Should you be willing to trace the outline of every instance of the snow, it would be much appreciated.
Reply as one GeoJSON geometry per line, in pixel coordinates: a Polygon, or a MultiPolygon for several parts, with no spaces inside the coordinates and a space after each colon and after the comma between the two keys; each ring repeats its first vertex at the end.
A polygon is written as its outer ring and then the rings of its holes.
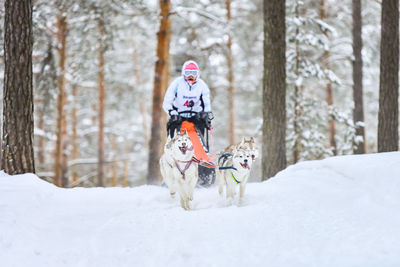
{"type": "Polygon", "coordinates": [[[184,211],[179,205],[179,200],[170,198],[166,187],[144,186],[132,188],[84,188],[62,189],[46,182],[31,174],[12,176],[0,173],[0,266],[42,266],[97,266],[266,266],[400,266],[400,152],[387,153],[334,157],[319,161],[304,162],[291,166],[265,182],[248,184],[245,199],[241,205],[236,199],[232,205],[218,195],[216,187],[205,189],[196,189],[191,211],[184,211]]]}

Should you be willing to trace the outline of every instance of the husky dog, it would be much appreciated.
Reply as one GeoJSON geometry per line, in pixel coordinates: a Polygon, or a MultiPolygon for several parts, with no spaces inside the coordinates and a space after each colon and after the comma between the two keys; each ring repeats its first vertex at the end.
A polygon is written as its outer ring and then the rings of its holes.
{"type": "Polygon", "coordinates": [[[173,138],[168,137],[167,141],[164,148],[164,153],[160,159],[160,169],[164,180],[170,191],[171,197],[174,197],[175,193],[178,191],[182,208],[186,210],[190,209],[189,201],[193,200],[193,192],[198,179],[198,162],[193,158],[194,154],[194,149],[191,141],[185,129],[184,133],[175,133],[173,138]]]}
{"type": "Polygon", "coordinates": [[[248,150],[250,151],[253,162],[257,157],[258,159],[258,147],[255,142],[255,139],[252,137],[248,140],[245,138],[242,139],[241,142],[235,145],[231,145],[226,148],[225,148],[224,152],[232,153],[234,149],[239,150],[243,149],[248,150]]]}
{"type": "Polygon", "coordinates": [[[231,154],[229,152],[229,156],[222,158],[222,164],[220,163],[217,169],[217,177],[219,184],[219,194],[222,195],[224,185],[226,185],[226,195],[227,199],[231,198],[233,200],[236,194],[236,185],[240,185],[240,200],[243,198],[246,184],[250,174],[251,168],[253,161],[251,151],[248,149],[238,149],[234,148],[231,154]]]}

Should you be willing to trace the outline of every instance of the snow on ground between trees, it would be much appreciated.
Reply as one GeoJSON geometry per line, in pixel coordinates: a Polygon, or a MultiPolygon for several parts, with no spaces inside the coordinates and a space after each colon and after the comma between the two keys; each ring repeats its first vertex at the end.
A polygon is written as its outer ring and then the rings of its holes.
{"type": "Polygon", "coordinates": [[[266,182],[248,184],[243,205],[229,204],[217,195],[217,187],[206,189],[196,189],[191,211],[184,211],[179,204],[179,197],[171,199],[166,187],[144,186],[132,188],[84,188],[64,189],[58,188],[30,174],[11,176],[0,174],[0,266],[14,266],[75,266],[259,266],[400,266],[400,152],[387,153],[334,157],[319,161],[302,162],[289,167],[266,182]]]}

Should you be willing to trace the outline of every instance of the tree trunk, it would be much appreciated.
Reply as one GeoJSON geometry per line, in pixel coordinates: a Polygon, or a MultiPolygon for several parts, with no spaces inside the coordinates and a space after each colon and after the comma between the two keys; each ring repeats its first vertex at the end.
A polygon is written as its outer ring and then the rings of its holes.
{"type": "Polygon", "coordinates": [[[18,1],[10,0],[5,0],[5,18],[4,25],[5,29],[4,42],[4,57],[5,63],[4,82],[3,103],[2,168],[7,173],[12,175],[30,172],[34,174],[35,170],[33,144],[33,132],[34,128],[33,113],[34,104],[32,80],[32,48],[33,44],[32,31],[32,0],[22,0],[18,1]]]}
{"type": "Polygon", "coordinates": [[[65,69],[66,53],[66,49],[67,27],[66,16],[59,14],[57,18],[57,44],[56,49],[59,56],[58,65],[58,72],[57,85],[59,92],[58,91],[57,106],[58,113],[57,124],[57,133],[55,159],[55,174],[54,181],[57,186],[62,186],[62,181],[66,179],[63,176],[63,170],[62,162],[63,148],[66,136],[65,135],[64,123],[65,117],[66,96],[65,87],[65,69]]]}
{"type": "Polygon", "coordinates": [[[286,108],[285,104],[286,90],[286,86],[285,82],[286,76],[286,72],[285,68],[286,60],[285,53],[286,49],[285,36],[286,32],[285,21],[285,0],[264,0],[264,69],[263,92],[263,118],[264,116],[263,129],[262,166],[262,179],[265,180],[273,176],[286,167],[286,143],[285,139],[286,129],[286,108]]]}
{"type": "MultiPolygon", "coordinates": [[[[42,168],[44,166],[45,158],[45,137],[43,136],[38,136],[37,138],[39,139],[37,144],[37,161],[38,169],[42,168]]],[[[43,112],[39,109],[37,107],[36,112],[37,124],[37,128],[41,130],[44,134],[45,131],[44,126],[44,116],[43,112]]],[[[35,102],[36,107],[42,104],[43,100],[39,98],[35,102]]]]}
{"type": "Polygon", "coordinates": [[[124,160],[123,165],[123,172],[122,183],[122,187],[128,187],[129,185],[128,177],[129,169],[129,162],[128,160],[124,160]]]}
{"type": "Polygon", "coordinates": [[[398,100],[399,92],[398,76],[399,68],[399,0],[382,0],[381,31],[381,47],[380,70],[379,104],[378,127],[378,152],[397,151],[399,139],[398,134],[398,126],[399,122],[398,117],[398,100]]]}
{"type": "MultiPolygon", "coordinates": [[[[41,63],[40,73],[38,75],[35,86],[35,97],[37,98],[35,101],[36,112],[35,121],[38,123],[37,128],[40,129],[45,134],[45,115],[50,112],[49,104],[51,100],[52,96],[51,92],[56,86],[57,75],[54,61],[53,52],[53,47],[49,39],[47,50],[45,55],[41,63]]],[[[37,161],[40,169],[44,168],[46,157],[45,149],[46,145],[46,137],[42,136],[38,136],[37,145],[37,161]]]]}
{"type": "MultiPolygon", "coordinates": [[[[73,106],[71,114],[72,132],[72,143],[71,141],[72,147],[72,155],[71,160],[76,160],[79,156],[79,146],[77,128],[78,120],[77,115],[77,111],[78,99],[77,101],[78,95],[78,85],[74,85],[72,91],[73,101],[73,106]]],[[[77,170],[74,170],[72,174],[72,182],[75,183],[78,179],[78,175],[77,170]]]]}
{"type": "MultiPolygon", "coordinates": [[[[333,150],[334,155],[337,155],[337,146],[335,138],[336,134],[335,118],[331,118],[328,123],[329,133],[330,147],[334,149],[333,150]]],[[[326,86],[326,102],[327,100],[328,107],[333,107],[334,102],[333,97],[333,93],[332,82],[328,80],[326,86]]],[[[319,6],[319,14],[320,18],[323,22],[327,17],[327,13],[325,4],[325,0],[321,0],[319,6]]],[[[322,59],[324,67],[329,70],[330,70],[330,52],[328,51],[324,51],[322,59]]],[[[324,29],[324,34],[328,39],[329,37],[328,30],[324,29]]]]}
{"type": "MultiPolygon", "coordinates": [[[[355,124],[358,122],[364,122],[363,95],[363,89],[362,78],[363,74],[362,69],[362,65],[363,65],[361,52],[362,48],[362,28],[361,5],[361,0],[352,0],[353,32],[353,52],[354,56],[353,65],[353,97],[354,101],[353,120],[355,124]]],[[[354,150],[354,154],[364,154],[366,146],[365,130],[364,126],[356,126],[356,135],[363,137],[363,142],[358,144],[354,150]]]]}
{"type": "Polygon", "coordinates": [[[99,120],[99,124],[98,147],[98,186],[103,187],[104,185],[104,108],[105,110],[104,103],[105,98],[104,65],[105,65],[104,61],[104,57],[105,49],[103,44],[103,40],[105,35],[104,21],[102,17],[98,21],[99,40],[98,63],[98,72],[99,94],[99,112],[98,116],[99,120]]]}
{"type": "MultiPolygon", "coordinates": [[[[125,159],[123,163],[123,170],[122,183],[122,187],[128,187],[129,185],[128,174],[129,176],[129,160],[125,159]]],[[[129,155],[130,149],[129,149],[131,146],[128,140],[125,139],[124,143],[125,145],[125,151],[126,155],[129,155]]]]}
{"type": "Polygon", "coordinates": [[[231,145],[235,143],[235,114],[234,109],[235,111],[234,98],[234,73],[233,64],[232,43],[231,10],[231,0],[226,0],[225,2],[227,13],[227,24],[229,25],[230,29],[228,36],[227,49],[227,56],[226,54],[227,60],[228,74],[227,78],[228,82],[228,95],[229,125],[229,141],[231,145]]]}
{"type": "Polygon", "coordinates": [[[112,187],[114,187],[118,186],[118,160],[117,162],[118,148],[117,137],[115,136],[113,136],[112,141],[113,158],[112,167],[112,184],[111,182],[112,187]]]}
{"type": "MultiPolygon", "coordinates": [[[[61,178],[62,176],[61,185],[63,187],[68,187],[69,183],[68,172],[68,145],[67,126],[67,116],[66,111],[64,111],[63,116],[62,122],[63,124],[62,128],[63,130],[62,135],[64,136],[63,140],[64,140],[62,147],[62,152],[61,171],[61,178]]],[[[64,107],[66,107],[66,103],[67,99],[66,93],[64,90],[64,100],[65,102],[64,107]]]]}
{"type": "Polygon", "coordinates": [[[147,180],[148,184],[157,184],[160,179],[159,161],[161,154],[161,128],[163,127],[161,117],[162,119],[162,100],[163,92],[167,88],[162,88],[165,83],[165,79],[167,79],[165,69],[168,64],[168,58],[170,38],[170,28],[171,24],[169,14],[171,5],[170,0],[160,0],[161,17],[159,29],[157,36],[157,59],[155,67],[155,72],[152,109],[152,121],[150,143],[147,180]]]}
{"type": "MultiPolygon", "coordinates": [[[[300,145],[301,141],[300,134],[301,136],[300,129],[298,123],[301,115],[300,110],[300,102],[299,102],[301,98],[300,93],[300,89],[298,85],[297,84],[297,80],[299,77],[299,69],[300,65],[299,50],[300,52],[299,45],[298,36],[300,31],[299,30],[299,25],[296,25],[296,38],[295,45],[296,59],[295,68],[296,80],[294,88],[294,98],[295,96],[294,103],[294,118],[293,123],[294,135],[295,141],[293,149],[293,163],[297,163],[299,161],[300,157],[300,149],[301,151],[300,145]]],[[[296,7],[295,11],[296,19],[298,19],[299,15],[298,4],[296,1],[296,7]]]]}
{"type": "Polygon", "coordinates": [[[136,45],[134,40],[133,47],[133,52],[134,74],[137,88],[140,93],[140,100],[139,106],[140,104],[140,110],[142,117],[142,124],[143,132],[145,139],[146,146],[148,149],[149,145],[149,129],[147,119],[147,110],[145,94],[142,91],[142,83],[139,65],[138,53],[136,45]]]}

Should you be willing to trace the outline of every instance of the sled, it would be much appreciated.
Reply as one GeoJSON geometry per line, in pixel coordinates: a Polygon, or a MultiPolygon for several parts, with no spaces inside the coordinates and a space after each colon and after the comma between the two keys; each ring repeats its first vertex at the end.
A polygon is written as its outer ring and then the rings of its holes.
{"type": "Polygon", "coordinates": [[[214,168],[215,168],[215,166],[212,162],[210,158],[205,151],[199,135],[193,123],[187,121],[183,121],[181,125],[181,133],[183,133],[185,129],[191,140],[192,144],[194,148],[194,154],[196,159],[200,161],[199,165],[204,165],[205,167],[214,168]]]}
{"type": "MultiPolygon", "coordinates": [[[[194,123],[184,120],[183,120],[180,126],[180,131],[183,132],[186,130],[191,140],[192,144],[194,148],[194,154],[199,163],[198,172],[199,170],[199,178],[198,185],[205,187],[212,185],[215,181],[216,177],[215,168],[216,166],[213,161],[208,154],[209,150],[209,143],[210,129],[205,129],[204,135],[195,127],[194,123]]],[[[197,114],[197,112],[189,111],[184,111],[179,114],[186,113],[190,113],[197,114]]]]}

